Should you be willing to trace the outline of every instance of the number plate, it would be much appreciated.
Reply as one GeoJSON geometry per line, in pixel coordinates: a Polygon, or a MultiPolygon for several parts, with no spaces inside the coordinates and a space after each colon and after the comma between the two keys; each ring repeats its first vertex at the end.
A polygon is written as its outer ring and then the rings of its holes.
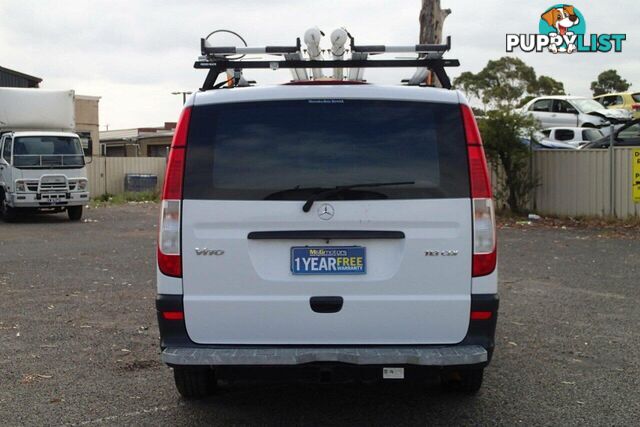
{"type": "Polygon", "coordinates": [[[293,274],[300,275],[345,274],[366,274],[366,254],[365,247],[356,246],[342,247],[331,247],[327,246],[315,247],[310,247],[291,247],[291,270],[293,274]]]}

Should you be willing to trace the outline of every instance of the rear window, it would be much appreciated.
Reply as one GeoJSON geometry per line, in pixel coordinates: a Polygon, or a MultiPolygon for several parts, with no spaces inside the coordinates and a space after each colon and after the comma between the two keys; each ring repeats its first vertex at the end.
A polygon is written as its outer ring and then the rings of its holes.
{"type": "Polygon", "coordinates": [[[328,99],[254,102],[198,106],[192,111],[188,142],[184,186],[184,199],[271,200],[304,200],[316,192],[335,187],[363,184],[404,183],[377,187],[363,187],[331,196],[326,199],[396,199],[469,197],[469,183],[464,132],[459,105],[420,102],[328,99]]]}
{"type": "Polygon", "coordinates": [[[635,102],[640,102],[640,93],[636,93],[632,94],[632,97],[635,102]]]}
{"type": "Polygon", "coordinates": [[[575,135],[573,130],[567,129],[557,129],[555,132],[555,136],[556,140],[561,141],[569,141],[573,139],[575,135]]]}
{"type": "Polygon", "coordinates": [[[583,132],[583,140],[588,141],[595,141],[602,138],[604,135],[599,130],[595,129],[584,129],[583,132]]]}

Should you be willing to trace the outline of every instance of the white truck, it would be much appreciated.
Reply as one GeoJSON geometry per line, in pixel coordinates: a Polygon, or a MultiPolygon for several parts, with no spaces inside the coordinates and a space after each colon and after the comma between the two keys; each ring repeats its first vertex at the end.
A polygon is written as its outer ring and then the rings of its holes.
{"type": "Polygon", "coordinates": [[[0,88],[0,211],[5,221],[13,221],[23,212],[36,210],[54,212],[67,211],[70,220],[77,221],[81,219],[83,206],[89,199],[88,182],[84,154],[79,136],[75,132],[75,95],[73,90],[59,91],[28,89],[0,88]]]}

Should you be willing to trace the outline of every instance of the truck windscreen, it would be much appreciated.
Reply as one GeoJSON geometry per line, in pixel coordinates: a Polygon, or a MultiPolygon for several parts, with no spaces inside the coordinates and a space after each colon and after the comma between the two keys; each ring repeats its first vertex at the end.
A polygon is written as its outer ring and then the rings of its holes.
{"type": "Polygon", "coordinates": [[[84,159],[83,152],[79,138],[59,136],[25,136],[15,138],[13,149],[13,166],[21,168],[39,168],[62,167],[80,167],[84,166],[84,159]]]}

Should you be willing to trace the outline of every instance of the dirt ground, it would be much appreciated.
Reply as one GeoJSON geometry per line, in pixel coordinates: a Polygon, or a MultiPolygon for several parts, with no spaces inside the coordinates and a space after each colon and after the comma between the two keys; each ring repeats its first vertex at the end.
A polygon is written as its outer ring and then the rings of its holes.
{"type": "Polygon", "coordinates": [[[521,224],[505,221],[499,233],[501,302],[495,357],[485,375],[485,385],[475,398],[442,392],[436,387],[391,384],[335,386],[272,385],[236,386],[222,389],[218,395],[199,402],[183,402],[175,391],[171,371],[160,362],[155,311],[155,242],[158,212],[155,204],[132,204],[86,210],[84,223],[70,223],[64,214],[34,216],[15,224],[0,224],[0,423],[4,425],[43,424],[104,425],[228,425],[232,424],[343,425],[457,424],[632,425],[640,418],[640,234],[637,229],[620,233],[610,231],[605,224],[576,227],[565,224],[521,224]]]}

